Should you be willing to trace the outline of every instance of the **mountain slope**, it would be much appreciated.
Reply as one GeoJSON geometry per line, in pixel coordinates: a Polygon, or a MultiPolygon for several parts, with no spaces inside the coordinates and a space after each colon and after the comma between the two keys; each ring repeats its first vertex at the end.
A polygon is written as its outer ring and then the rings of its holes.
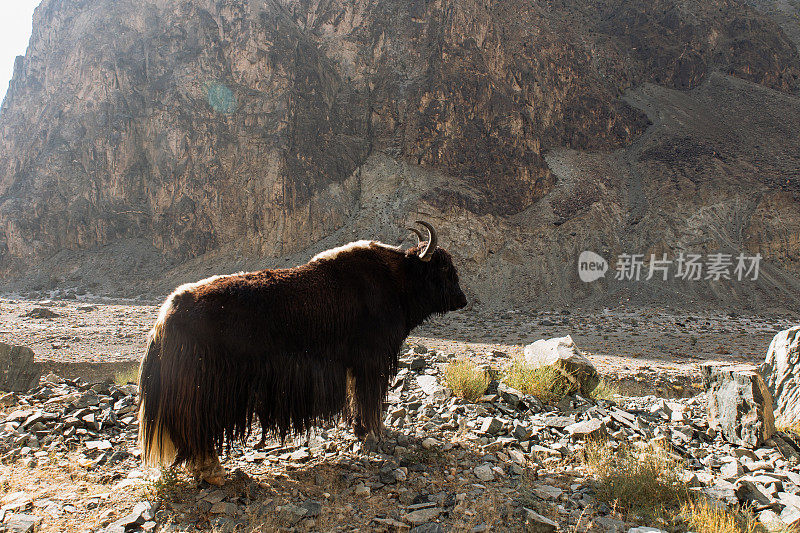
{"type": "Polygon", "coordinates": [[[279,1],[44,0],[36,12],[30,47],[18,65],[0,115],[0,268],[9,276],[24,275],[10,288],[98,284],[101,290],[156,291],[210,269],[250,268],[308,259],[310,252],[357,237],[401,238],[407,221],[419,213],[435,221],[465,272],[467,286],[480,301],[505,305],[565,305],[573,302],[656,301],[689,297],[722,305],[792,305],[797,302],[800,245],[796,237],[800,181],[797,173],[798,57],[796,47],[764,9],[732,1],[578,2],[381,0],[279,1]],[[605,254],[727,250],[764,254],[768,276],[752,284],[694,283],[584,284],[577,279],[576,257],[586,248],[605,254]]]}

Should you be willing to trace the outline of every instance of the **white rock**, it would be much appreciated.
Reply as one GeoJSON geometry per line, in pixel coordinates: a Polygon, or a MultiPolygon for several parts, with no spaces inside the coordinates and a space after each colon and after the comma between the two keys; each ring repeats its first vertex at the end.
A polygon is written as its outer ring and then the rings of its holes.
{"type": "Polygon", "coordinates": [[[768,509],[760,512],[758,515],[758,521],[765,526],[768,531],[773,532],[785,532],[787,524],[773,511],[768,509]]]}
{"type": "Polygon", "coordinates": [[[741,465],[736,459],[727,463],[720,468],[720,473],[722,477],[730,481],[738,477],[743,474],[743,470],[741,465]]]}
{"type": "Polygon", "coordinates": [[[520,465],[526,465],[526,459],[525,454],[518,450],[512,448],[508,450],[508,454],[512,460],[516,463],[520,465]]]}
{"type": "Polygon", "coordinates": [[[700,365],[701,377],[708,390],[708,404],[709,426],[720,431],[728,442],[741,446],[756,448],[760,446],[774,434],[775,426],[772,397],[760,373],[751,365],[732,365],[716,362],[706,362],[700,365]]]}
{"type": "Polygon", "coordinates": [[[503,427],[503,422],[497,418],[491,417],[487,417],[482,420],[480,431],[483,433],[491,434],[493,435],[498,433],[503,427]]]}
{"type": "Polygon", "coordinates": [[[775,335],[768,349],[767,355],[761,370],[768,388],[773,395],[775,416],[781,422],[791,422],[800,419],[800,324],[790,329],[782,331],[775,335]]]}
{"type": "Polygon", "coordinates": [[[591,419],[566,426],[564,429],[572,436],[578,438],[594,438],[602,436],[606,433],[605,425],[602,420],[595,418],[591,418],[591,419]]]}
{"type": "Polygon", "coordinates": [[[112,491],[118,491],[131,486],[138,486],[145,485],[147,482],[143,479],[123,479],[112,486],[112,491]]]}
{"type": "Polygon", "coordinates": [[[675,402],[665,402],[670,411],[670,417],[673,422],[681,422],[685,420],[686,408],[685,406],[679,403],[675,402]]]}
{"type": "Polygon", "coordinates": [[[15,491],[7,494],[0,499],[0,504],[3,510],[10,511],[18,509],[23,509],[31,503],[32,499],[25,491],[15,491]]]}
{"type": "Polygon", "coordinates": [[[421,375],[416,377],[417,382],[420,387],[426,395],[432,395],[436,392],[442,390],[442,387],[438,383],[435,376],[425,375],[421,375]]]}
{"type": "Polygon", "coordinates": [[[566,377],[571,380],[583,395],[589,395],[599,383],[599,375],[595,367],[587,358],[582,355],[575,345],[571,335],[560,338],[542,339],[528,345],[524,349],[524,357],[526,362],[535,368],[552,365],[562,370],[566,377]]]}
{"type": "Polygon", "coordinates": [[[778,492],[777,496],[781,504],[794,507],[800,510],[800,496],[794,494],[783,492],[778,492]]]}
{"type": "Polygon", "coordinates": [[[23,514],[10,514],[5,520],[5,529],[11,533],[32,533],[36,530],[36,525],[42,521],[42,518],[33,515],[23,514]]]}
{"type": "Polygon", "coordinates": [[[793,526],[800,526],[800,509],[796,507],[792,506],[787,506],[782,510],[780,517],[783,522],[788,525],[793,526]]]}

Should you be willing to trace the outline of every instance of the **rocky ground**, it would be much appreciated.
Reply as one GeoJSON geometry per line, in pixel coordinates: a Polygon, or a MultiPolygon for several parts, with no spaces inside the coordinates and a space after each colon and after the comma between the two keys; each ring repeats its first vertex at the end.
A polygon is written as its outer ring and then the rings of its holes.
{"type": "MultiPolygon", "coordinates": [[[[426,325],[410,339],[388,399],[383,441],[361,443],[342,425],[323,428],[311,435],[253,450],[260,433],[257,428],[246,446],[236,445],[222,459],[231,476],[223,489],[195,483],[184,474],[141,469],[136,444],[136,386],[65,379],[51,374],[33,392],[3,396],[0,402],[0,507],[6,526],[23,531],[32,523],[37,531],[309,531],[555,531],[626,531],[635,526],[652,526],[671,531],[683,531],[680,521],[637,520],[597,500],[593,475],[585,460],[586,438],[604,437],[611,448],[641,441],[669,444],[681,466],[680,476],[692,491],[703,492],[726,505],[751,504],[768,520],[780,516],[788,520],[800,498],[800,450],[791,436],[783,432],[761,447],[749,449],[729,444],[706,421],[706,393],[698,391],[697,363],[713,358],[760,362],[774,333],[792,323],[792,317],[773,319],[727,315],[686,315],[663,310],[643,311],[509,313],[485,318],[465,311],[426,325]],[[551,406],[494,383],[485,396],[472,403],[452,396],[444,386],[443,368],[453,359],[467,355],[481,364],[503,369],[528,341],[570,333],[609,381],[619,376],[626,396],[594,401],[573,395],[551,406]],[[691,397],[666,400],[652,395],[659,386],[663,395],[691,397]]],[[[157,312],[154,305],[66,300],[36,301],[0,300],[0,340],[32,346],[40,359],[136,360],[141,352],[143,339],[157,312]]]]}

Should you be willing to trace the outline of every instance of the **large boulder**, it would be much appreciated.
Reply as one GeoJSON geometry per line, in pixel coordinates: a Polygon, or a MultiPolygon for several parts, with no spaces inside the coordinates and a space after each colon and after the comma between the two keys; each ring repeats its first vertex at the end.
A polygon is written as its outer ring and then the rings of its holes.
{"type": "Polygon", "coordinates": [[[800,325],[787,330],[782,331],[775,335],[769,347],[765,361],[761,369],[768,388],[774,399],[775,416],[780,422],[789,423],[800,421],[800,325]]]}
{"type": "Polygon", "coordinates": [[[709,425],[720,431],[726,440],[736,445],[754,448],[759,447],[775,433],[775,426],[772,397],[762,376],[754,365],[735,365],[713,362],[701,364],[701,375],[708,392],[709,425]]]}
{"type": "Polygon", "coordinates": [[[574,386],[578,390],[584,395],[589,395],[599,384],[600,378],[596,368],[578,349],[570,335],[564,337],[538,340],[524,347],[524,358],[527,364],[535,368],[546,366],[553,366],[561,372],[574,386]]]}
{"type": "Polygon", "coordinates": [[[28,347],[11,345],[0,342],[0,390],[7,391],[23,392],[32,388],[37,385],[41,374],[41,369],[39,364],[34,361],[34,351],[28,347]]]}

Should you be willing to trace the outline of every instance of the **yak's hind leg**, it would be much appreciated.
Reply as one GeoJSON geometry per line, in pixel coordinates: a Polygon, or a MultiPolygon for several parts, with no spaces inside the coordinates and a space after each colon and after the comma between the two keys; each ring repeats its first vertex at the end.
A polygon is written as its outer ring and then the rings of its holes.
{"type": "Polygon", "coordinates": [[[187,464],[187,468],[194,477],[197,482],[203,480],[215,486],[222,486],[225,482],[226,472],[224,468],[221,464],[218,455],[201,460],[199,459],[187,464]]]}
{"type": "Polygon", "coordinates": [[[263,448],[266,446],[267,434],[268,430],[267,429],[268,419],[266,415],[260,412],[257,414],[261,428],[261,438],[259,442],[255,446],[254,444],[254,449],[258,450],[263,448]]]}

